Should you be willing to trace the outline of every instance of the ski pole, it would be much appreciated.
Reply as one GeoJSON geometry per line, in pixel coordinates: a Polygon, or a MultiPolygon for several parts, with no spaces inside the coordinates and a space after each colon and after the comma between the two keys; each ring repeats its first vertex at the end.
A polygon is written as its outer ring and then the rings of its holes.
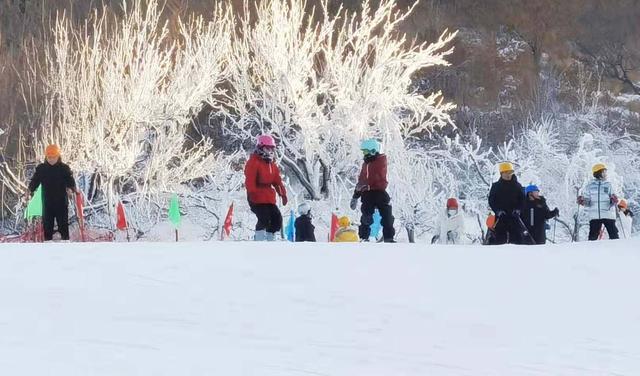
{"type": "Polygon", "coordinates": [[[526,227],[526,226],[520,217],[521,216],[515,215],[514,216],[519,223],[523,232],[523,235],[529,236],[528,237],[531,242],[531,245],[533,245],[537,244],[535,240],[530,233],[526,227]]]}
{"type": "Polygon", "coordinates": [[[556,241],[556,233],[557,221],[558,223],[557,217],[554,217],[554,221],[553,236],[553,242],[555,245],[556,241]]]}
{"type": "Polygon", "coordinates": [[[621,218],[617,204],[616,205],[616,216],[620,223],[620,224],[624,238],[625,239],[627,239],[626,233],[625,232],[624,225],[621,218]]]}

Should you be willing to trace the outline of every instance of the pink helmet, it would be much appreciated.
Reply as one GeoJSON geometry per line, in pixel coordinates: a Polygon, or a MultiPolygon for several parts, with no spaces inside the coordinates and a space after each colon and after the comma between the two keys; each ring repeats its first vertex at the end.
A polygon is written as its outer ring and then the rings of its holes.
{"type": "Polygon", "coordinates": [[[274,138],[270,135],[265,134],[263,135],[258,136],[257,141],[257,147],[261,147],[265,146],[269,147],[273,147],[275,148],[276,146],[274,138]]]}

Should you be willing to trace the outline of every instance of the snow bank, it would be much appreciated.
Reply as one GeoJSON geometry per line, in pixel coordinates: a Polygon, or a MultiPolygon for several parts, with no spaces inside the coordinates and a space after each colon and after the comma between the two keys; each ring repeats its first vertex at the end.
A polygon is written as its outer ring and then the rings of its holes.
{"type": "Polygon", "coordinates": [[[640,283],[640,240],[538,247],[429,246],[404,244],[311,244],[227,242],[176,243],[0,245],[0,370],[6,375],[349,375],[570,375],[637,374],[640,369],[640,305],[636,290],[640,283]]]}

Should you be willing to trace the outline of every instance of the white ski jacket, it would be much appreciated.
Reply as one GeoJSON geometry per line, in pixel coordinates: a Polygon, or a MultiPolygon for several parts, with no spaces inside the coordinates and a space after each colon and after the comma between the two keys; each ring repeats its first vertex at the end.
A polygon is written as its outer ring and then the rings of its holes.
{"type": "Polygon", "coordinates": [[[440,221],[440,229],[438,243],[441,244],[462,244],[465,233],[465,226],[463,214],[461,211],[454,215],[450,217],[448,217],[446,211],[445,212],[440,221]]]}
{"type": "Polygon", "coordinates": [[[584,198],[584,205],[586,209],[586,212],[590,220],[603,219],[616,219],[615,206],[611,201],[612,196],[614,194],[611,182],[595,179],[583,189],[582,195],[584,198]]]}

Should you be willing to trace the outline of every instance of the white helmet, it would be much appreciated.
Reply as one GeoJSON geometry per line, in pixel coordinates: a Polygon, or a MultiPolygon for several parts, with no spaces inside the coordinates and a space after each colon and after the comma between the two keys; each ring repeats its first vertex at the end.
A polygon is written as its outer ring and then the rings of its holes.
{"type": "Polygon", "coordinates": [[[306,202],[304,202],[299,205],[297,210],[298,210],[299,215],[308,215],[311,210],[311,209],[310,205],[306,202]]]}

